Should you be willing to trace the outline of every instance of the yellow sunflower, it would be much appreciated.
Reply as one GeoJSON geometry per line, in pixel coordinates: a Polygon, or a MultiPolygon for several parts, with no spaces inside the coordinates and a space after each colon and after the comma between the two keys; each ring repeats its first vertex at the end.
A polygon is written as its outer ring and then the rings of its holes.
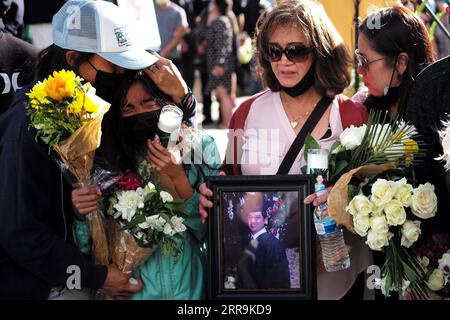
{"type": "Polygon", "coordinates": [[[77,84],[76,80],[77,78],[73,71],[60,70],[59,72],[55,71],[53,72],[53,76],[49,76],[47,80],[44,81],[46,93],[49,97],[57,101],[60,101],[66,98],[72,97],[74,95],[77,84]]]}

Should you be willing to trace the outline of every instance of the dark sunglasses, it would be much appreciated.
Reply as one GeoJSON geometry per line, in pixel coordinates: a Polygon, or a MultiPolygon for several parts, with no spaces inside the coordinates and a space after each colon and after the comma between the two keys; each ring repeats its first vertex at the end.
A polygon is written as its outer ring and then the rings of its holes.
{"type": "Polygon", "coordinates": [[[312,47],[307,47],[302,44],[292,44],[283,49],[279,45],[275,44],[269,44],[265,51],[265,57],[267,61],[273,62],[277,62],[281,60],[283,52],[287,58],[292,62],[297,63],[305,61],[310,53],[313,51],[312,47]]]}

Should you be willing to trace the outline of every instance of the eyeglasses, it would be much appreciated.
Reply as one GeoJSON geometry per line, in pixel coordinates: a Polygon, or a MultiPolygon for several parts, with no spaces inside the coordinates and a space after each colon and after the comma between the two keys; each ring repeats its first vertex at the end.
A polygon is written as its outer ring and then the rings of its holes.
{"type": "Polygon", "coordinates": [[[363,70],[367,72],[369,69],[369,65],[375,62],[386,59],[386,57],[383,57],[370,61],[357,50],[355,50],[355,52],[357,63],[363,70]]]}
{"type": "Polygon", "coordinates": [[[297,63],[305,61],[310,53],[314,50],[313,49],[302,44],[292,44],[283,49],[279,45],[275,44],[269,44],[265,51],[265,60],[272,62],[277,62],[281,60],[283,52],[287,58],[292,62],[297,63]]]}

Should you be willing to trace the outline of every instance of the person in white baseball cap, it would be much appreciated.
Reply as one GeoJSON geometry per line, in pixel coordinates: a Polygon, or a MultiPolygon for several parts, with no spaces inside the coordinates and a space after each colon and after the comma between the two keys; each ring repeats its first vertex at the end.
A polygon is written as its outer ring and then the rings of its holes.
{"type": "Polygon", "coordinates": [[[112,63],[123,68],[135,70],[144,69],[154,64],[158,59],[156,56],[148,52],[140,45],[140,41],[135,37],[138,35],[136,27],[131,22],[119,7],[110,2],[102,1],[98,1],[72,0],[65,3],[61,9],[53,16],[52,24],[53,40],[54,44],[62,48],[77,51],[95,53],[112,63]]]}
{"type": "MultiPolygon", "coordinates": [[[[35,138],[36,132],[30,125],[30,120],[25,108],[28,98],[26,94],[32,86],[25,86],[16,93],[16,101],[0,118],[0,221],[8,221],[0,224],[0,271],[0,299],[89,299],[92,291],[100,290],[110,297],[122,298],[142,290],[142,283],[139,278],[137,284],[128,283],[131,275],[124,274],[114,265],[103,266],[94,264],[73,245],[72,229],[74,217],[70,194],[72,187],[62,178],[61,173],[48,153],[46,144],[35,138]],[[78,266],[82,290],[67,290],[66,286],[68,266],[78,266]]],[[[117,89],[130,70],[144,69],[145,74],[152,79],[158,88],[178,103],[191,106],[195,113],[195,101],[176,67],[168,60],[148,52],[141,48],[130,23],[123,17],[119,7],[104,1],[70,0],[54,16],[52,28],[54,43],[39,54],[35,80],[43,80],[56,71],[63,69],[72,70],[95,87],[99,96],[111,102],[117,89]]]]}
{"type": "MultiPolygon", "coordinates": [[[[66,2],[54,16],[52,22],[53,44],[41,52],[37,69],[37,80],[44,79],[54,71],[64,69],[72,69],[80,76],[94,85],[99,96],[107,101],[111,101],[119,84],[126,76],[127,70],[143,70],[155,83],[162,91],[173,98],[175,102],[181,102],[186,99],[186,95],[190,95],[190,91],[177,68],[167,59],[161,57],[155,53],[148,52],[140,43],[140,33],[130,17],[125,14],[117,5],[106,1],[82,0],[71,0],[66,2]]],[[[195,117],[194,112],[187,113],[194,121],[195,117]]]]}

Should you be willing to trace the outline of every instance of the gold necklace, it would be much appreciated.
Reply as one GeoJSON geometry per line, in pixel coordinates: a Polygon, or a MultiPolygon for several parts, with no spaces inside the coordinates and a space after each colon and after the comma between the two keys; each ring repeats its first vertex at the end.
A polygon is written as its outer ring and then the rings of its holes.
{"type": "MultiPolygon", "coordinates": [[[[308,111],[291,120],[290,121],[290,125],[292,129],[294,129],[298,126],[300,118],[310,116],[308,115],[312,112],[310,111],[308,111]]],[[[287,107],[285,109],[289,121],[289,115],[287,111],[288,107],[288,104],[284,97],[280,94],[281,99],[283,104],[287,107]]]]}

